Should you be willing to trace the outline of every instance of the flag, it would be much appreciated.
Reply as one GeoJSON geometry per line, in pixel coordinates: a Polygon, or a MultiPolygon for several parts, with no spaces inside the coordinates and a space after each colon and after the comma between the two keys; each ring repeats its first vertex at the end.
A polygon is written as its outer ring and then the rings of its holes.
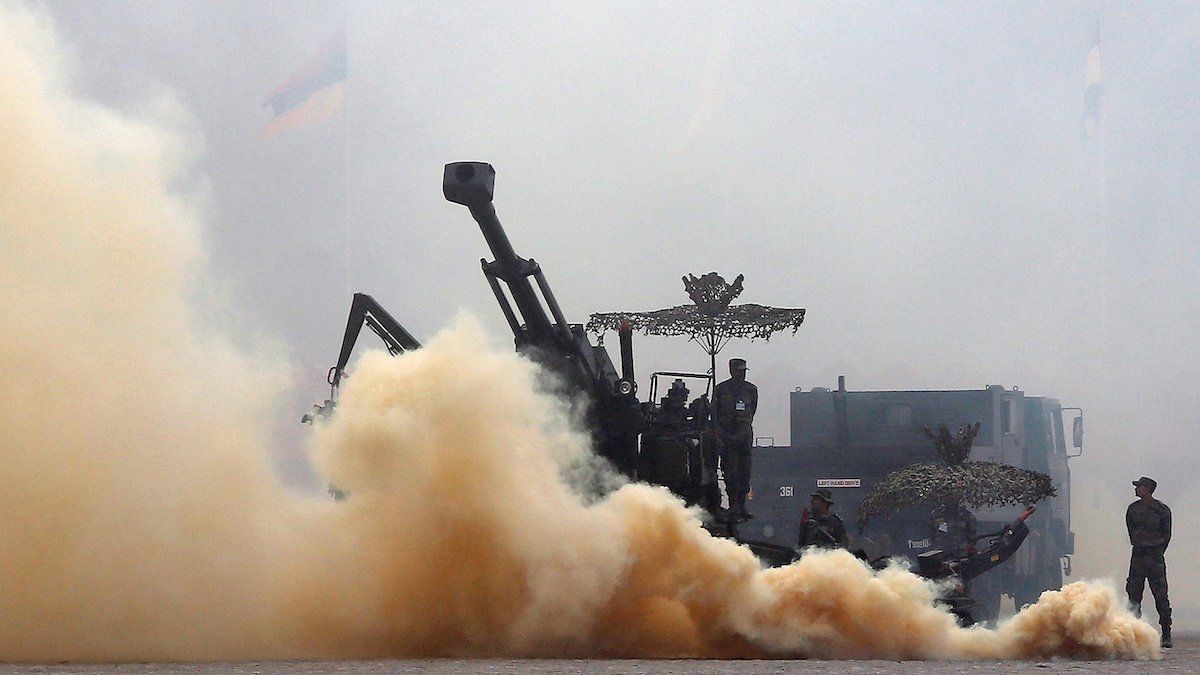
{"type": "Polygon", "coordinates": [[[1090,139],[1098,136],[1102,133],[1104,120],[1102,75],[1101,70],[1101,43],[1099,26],[1094,33],[1093,45],[1087,56],[1084,102],[1084,117],[1083,121],[1085,137],[1090,139]]]}
{"type": "Polygon", "coordinates": [[[266,138],[278,133],[330,118],[341,113],[344,107],[345,85],[347,74],[347,52],[344,30],[337,30],[325,43],[319,51],[315,54],[267,97],[263,104],[272,108],[273,117],[261,131],[260,138],[266,138]]]}

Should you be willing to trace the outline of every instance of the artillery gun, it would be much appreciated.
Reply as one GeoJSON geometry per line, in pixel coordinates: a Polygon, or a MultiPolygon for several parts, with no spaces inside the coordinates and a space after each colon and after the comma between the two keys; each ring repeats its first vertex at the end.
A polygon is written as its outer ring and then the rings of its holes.
{"type": "MultiPolygon", "coordinates": [[[[657,372],[652,374],[649,401],[638,401],[631,327],[625,324],[619,328],[619,374],[605,347],[591,343],[582,324],[568,323],[538,262],[518,256],[498,218],[493,203],[495,171],[488,163],[460,162],[445,165],[442,192],[448,201],[466,206],[479,226],[494,259],[480,259],[482,272],[513,334],[516,350],[558,376],[562,395],[583,401],[596,452],[628,479],[665,486],[690,505],[701,505],[713,516],[705,522],[712,533],[745,542],[760,557],[775,564],[788,561],[793,553],[789,547],[738,539],[736,525],[718,517],[720,496],[716,471],[716,441],[709,422],[709,373],[657,372]],[[684,380],[704,380],[705,392],[692,400],[684,380]],[[659,378],[674,378],[663,396],[657,400],[659,378]]],[[[393,355],[421,346],[370,296],[356,293],[347,324],[338,363],[329,371],[330,398],[304,419],[333,412],[338,386],[363,323],[380,336],[393,355]]]]}

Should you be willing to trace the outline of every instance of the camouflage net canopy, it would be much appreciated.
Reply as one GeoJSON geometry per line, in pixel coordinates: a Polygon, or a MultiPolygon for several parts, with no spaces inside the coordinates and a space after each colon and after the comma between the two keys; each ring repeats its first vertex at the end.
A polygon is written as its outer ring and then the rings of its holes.
{"type": "Polygon", "coordinates": [[[685,335],[700,343],[710,355],[715,355],[731,338],[768,339],[772,334],[790,328],[794,334],[803,322],[805,310],[768,307],[757,304],[729,305],[743,290],[743,275],[738,275],[732,285],[714,271],[699,277],[688,275],[683,278],[684,287],[694,304],[646,312],[617,312],[592,314],[586,328],[591,332],[601,337],[606,330],[618,330],[623,322],[628,322],[632,328],[648,335],[671,336],[685,335]]]}
{"type": "Polygon", "coordinates": [[[913,465],[889,474],[861,504],[857,516],[858,525],[862,526],[871,518],[895,512],[901,509],[926,503],[949,503],[960,502],[972,508],[1018,504],[1031,504],[1056,494],[1048,474],[990,462],[966,462],[960,465],[928,464],[913,465]]]}
{"type": "Polygon", "coordinates": [[[940,504],[961,503],[972,508],[1034,503],[1057,494],[1048,474],[1003,464],[965,461],[980,426],[977,422],[974,426],[963,425],[956,436],[952,436],[945,425],[940,425],[938,434],[924,428],[926,435],[933,439],[943,462],[914,465],[893,472],[884,478],[861,504],[857,514],[858,527],[862,528],[871,518],[896,512],[902,509],[927,503],[940,504]]]}
{"type": "Polygon", "coordinates": [[[711,330],[727,338],[753,338],[767,339],[774,333],[791,327],[794,333],[802,323],[804,310],[782,309],[749,303],[730,307],[726,313],[716,316],[703,315],[694,305],[683,305],[666,309],[646,312],[621,312],[592,314],[587,325],[587,331],[598,334],[608,330],[618,330],[622,321],[628,321],[633,329],[648,334],[664,336],[699,335],[711,330]]]}

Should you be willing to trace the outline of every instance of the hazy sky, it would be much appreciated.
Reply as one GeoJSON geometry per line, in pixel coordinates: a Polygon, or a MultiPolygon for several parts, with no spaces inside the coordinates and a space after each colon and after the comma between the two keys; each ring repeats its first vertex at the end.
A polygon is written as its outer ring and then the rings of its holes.
{"type": "MultiPolygon", "coordinates": [[[[757,434],[788,439],[787,393],[797,387],[832,386],[845,373],[850,389],[934,389],[1013,385],[1087,410],[1087,451],[1072,469],[1132,498],[1128,477],[1158,475],[1167,499],[1191,488],[1200,429],[1200,317],[1195,286],[1200,268],[1200,42],[1200,7],[1187,3],[1101,5],[1096,3],[418,3],[79,1],[45,3],[74,56],[79,89],[107,104],[134,112],[166,94],[179,99],[204,150],[193,179],[206,187],[213,276],[242,314],[213,320],[276,339],[296,365],[295,405],[279,412],[280,456],[300,459],[298,415],[326,394],[324,372],[335,361],[352,292],[370,292],[419,339],[427,339],[463,308],[480,316],[506,346],[511,338],[477,266],[487,247],[468,213],[440,196],[441,166],[453,160],[489,161],[497,168],[496,208],[519,254],[539,259],[570,321],[584,322],[589,312],[667,307],[687,301],[679,279],[684,273],[746,274],[744,301],[808,309],[808,319],[797,335],[729,346],[723,356],[745,355],[762,398],[757,434]],[[260,141],[257,134],[270,116],[262,101],[341,24],[349,43],[348,104],[343,118],[260,141]],[[1107,130],[1095,140],[1082,135],[1085,62],[1098,21],[1102,34],[1107,130]]],[[[675,340],[643,337],[636,342],[640,371],[707,368],[702,350],[675,340]]]]}

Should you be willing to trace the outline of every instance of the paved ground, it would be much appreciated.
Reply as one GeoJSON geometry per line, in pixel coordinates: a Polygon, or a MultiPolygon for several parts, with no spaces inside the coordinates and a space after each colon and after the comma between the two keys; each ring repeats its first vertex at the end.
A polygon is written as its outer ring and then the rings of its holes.
{"type": "Polygon", "coordinates": [[[557,660],[405,660],[320,662],[292,661],[288,662],[183,664],[68,664],[0,666],[0,671],[23,673],[146,673],[168,671],[196,673],[209,672],[248,675],[263,673],[533,673],[545,674],[564,673],[660,674],[701,672],[734,675],[795,672],[868,674],[901,672],[924,674],[953,673],[1040,673],[1061,671],[1106,673],[1153,672],[1200,672],[1200,636],[1177,639],[1177,647],[1166,651],[1164,659],[1158,662],[1085,662],[1059,661],[1033,662],[903,662],[881,661],[660,661],[638,660],[615,661],[557,660]]]}

